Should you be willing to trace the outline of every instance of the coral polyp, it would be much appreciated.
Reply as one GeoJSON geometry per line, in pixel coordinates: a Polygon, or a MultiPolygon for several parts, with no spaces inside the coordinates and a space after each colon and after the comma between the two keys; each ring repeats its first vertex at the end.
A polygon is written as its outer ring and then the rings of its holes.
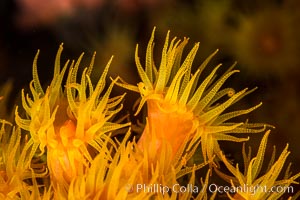
{"type": "Polygon", "coordinates": [[[48,172],[45,168],[42,163],[36,164],[27,165],[29,159],[27,155],[27,151],[21,143],[21,131],[19,127],[11,127],[11,125],[8,121],[1,120],[0,139],[0,199],[29,199],[34,197],[34,195],[40,196],[37,183],[35,178],[40,177],[46,176],[48,172]],[[32,184],[27,183],[31,179],[32,184]],[[8,133],[11,136],[8,139],[8,133]]]}
{"type": "Polygon", "coordinates": [[[87,147],[91,147],[97,152],[103,151],[103,142],[110,132],[130,125],[130,123],[120,124],[110,122],[111,118],[123,108],[121,102],[125,95],[109,98],[114,82],[112,82],[104,94],[100,95],[105,86],[106,76],[111,60],[107,65],[95,88],[93,87],[92,82],[89,76],[92,70],[94,58],[93,56],[90,67],[84,69],[79,83],[76,82],[77,73],[83,53],[76,62],[72,61],[70,65],[68,60],[61,71],[60,66],[60,58],[62,50],[62,44],[57,54],[55,64],[53,80],[44,93],[40,83],[37,72],[37,54],[34,60],[33,67],[33,80],[30,85],[31,93],[33,99],[22,91],[22,105],[29,118],[22,119],[19,114],[19,108],[16,109],[16,123],[23,129],[30,132],[31,137],[28,142],[27,148],[31,147],[30,159],[39,149],[41,156],[47,148],[47,161],[51,176],[57,183],[64,184],[70,183],[71,179],[84,172],[82,171],[93,159],[87,147]],[[69,71],[66,82],[65,89],[61,85],[68,67],[69,71]]]}
{"type": "Polygon", "coordinates": [[[275,162],[275,147],[270,161],[268,165],[267,172],[261,176],[261,171],[264,159],[265,152],[267,140],[270,133],[270,131],[265,133],[258,150],[257,156],[251,159],[251,152],[250,150],[248,156],[245,151],[245,146],[243,146],[244,172],[240,173],[238,163],[235,168],[233,165],[228,162],[224,155],[222,156],[224,163],[228,169],[235,177],[231,177],[222,173],[217,170],[221,177],[230,182],[234,188],[238,188],[235,186],[244,187],[245,185],[249,188],[252,188],[252,190],[245,191],[241,190],[237,191],[234,197],[231,197],[228,193],[229,199],[277,199],[283,195],[285,191],[289,189],[291,190],[293,189],[288,187],[293,183],[296,183],[295,180],[300,177],[300,173],[296,174],[292,176],[290,171],[291,163],[285,172],[284,179],[280,180],[279,176],[287,158],[290,153],[288,150],[288,144],[282,152],[277,160],[275,162]],[[272,193],[266,191],[277,191],[272,193]]]}
{"type": "Polygon", "coordinates": [[[138,56],[138,45],[136,49],[136,63],[139,74],[142,81],[135,86],[124,83],[118,83],[120,86],[140,93],[141,99],[137,112],[138,113],[146,101],[147,105],[147,123],[143,133],[139,142],[141,149],[147,148],[151,149],[150,152],[159,152],[160,146],[163,141],[167,143],[171,146],[173,156],[182,148],[189,151],[200,143],[203,154],[204,161],[212,160],[215,155],[221,157],[219,153],[221,150],[217,141],[229,141],[240,142],[248,140],[248,138],[237,138],[230,133],[255,133],[264,131],[266,128],[266,124],[254,123],[244,123],[228,122],[233,118],[250,112],[259,107],[261,103],[249,109],[223,113],[226,109],[254,90],[245,89],[235,93],[235,89],[229,88],[221,89],[226,80],[239,71],[233,69],[234,65],[227,70],[220,78],[216,80],[216,74],[221,65],[219,65],[198,85],[199,76],[212,58],[217,52],[212,53],[200,66],[194,74],[191,73],[193,60],[199,47],[199,43],[195,44],[184,60],[182,57],[183,50],[189,40],[186,37],[182,42],[175,37],[169,43],[169,32],[168,32],[162,52],[162,57],[159,69],[156,69],[153,57],[154,38],[155,28],[147,48],[146,59],[146,66],[144,70],[138,56]],[[226,96],[230,97],[221,103],[220,100],[226,96]]]}

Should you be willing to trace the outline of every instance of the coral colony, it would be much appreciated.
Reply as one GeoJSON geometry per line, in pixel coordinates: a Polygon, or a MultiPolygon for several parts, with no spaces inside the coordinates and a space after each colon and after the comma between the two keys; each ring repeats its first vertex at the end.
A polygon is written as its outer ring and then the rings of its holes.
{"type": "Polygon", "coordinates": [[[261,103],[246,109],[228,111],[228,108],[256,89],[245,89],[238,91],[223,86],[226,80],[239,72],[232,65],[221,75],[216,74],[224,67],[217,65],[206,77],[201,74],[217,51],[213,53],[193,72],[193,61],[199,47],[199,42],[185,56],[184,49],[188,42],[187,37],[180,40],[176,38],[171,39],[168,31],[163,47],[160,62],[154,57],[154,28],[146,51],[145,64],[142,64],[139,57],[140,53],[137,44],[135,58],[136,68],[142,82],[129,84],[120,77],[113,77],[108,85],[106,78],[112,58],[110,59],[98,81],[94,83],[91,79],[95,54],[88,68],[79,68],[83,54],[75,61],[71,61],[61,64],[62,44],[59,48],[55,61],[53,80],[45,88],[39,79],[37,63],[39,52],[35,56],[33,63],[33,79],[29,85],[29,91],[21,90],[20,104],[15,107],[14,120],[2,119],[0,134],[0,199],[38,199],[42,200],[53,199],[173,199],[212,199],[222,197],[233,199],[279,199],[286,195],[290,199],[296,199],[299,195],[293,190],[300,173],[293,175],[290,171],[290,165],[283,171],[284,165],[289,153],[287,145],[278,158],[274,151],[269,163],[264,163],[265,153],[271,126],[263,123],[235,122],[236,117],[247,114],[260,107],[261,103]],[[245,143],[241,152],[244,163],[236,164],[224,154],[219,142],[224,141],[228,143],[249,141],[244,135],[265,132],[257,153],[253,158],[250,152],[246,154],[245,143]],[[143,124],[132,124],[126,116],[120,116],[127,90],[136,92],[141,96],[136,104],[134,116],[138,114],[147,107],[143,124]],[[112,97],[111,92],[115,86],[124,88],[124,94],[112,97]],[[222,185],[213,181],[212,175],[221,178],[229,183],[222,185]],[[139,134],[132,131],[138,126],[142,130],[139,134]]]}

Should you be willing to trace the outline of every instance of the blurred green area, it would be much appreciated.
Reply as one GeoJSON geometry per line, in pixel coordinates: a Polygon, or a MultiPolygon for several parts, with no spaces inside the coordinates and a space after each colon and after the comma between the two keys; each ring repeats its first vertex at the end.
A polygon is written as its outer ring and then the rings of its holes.
{"type": "MultiPolygon", "coordinates": [[[[279,153],[288,142],[292,153],[290,159],[294,164],[295,171],[299,171],[300,161],[300,154],[298,150],[300,139],[300,37],[300,2],[296,0],[259,1],[235,0],[191,0],[187,1],[181,0],[91,0],[87,1],[63,0],[41,5],[38,0],[2,0],[0,4],[1,17],[0,48],[0,84],[13,80],[13,89],[7,103],[12,107],[21,88],[26,87],[31,79],[31,73],[32,62],[37,49],[41,50],[38,62],[39,74],[44,83],[51,80],[55,55],[60,43],[64,42],[63,62],[68,58],[77,59],[81,52],[86,52],[84,63],[88,64],[93,51],[97,51],[94,78],[96,79],[111,56],[115,56],[109,75],[113,77],[119,76],[133,83],[137,83],[138,78],[134,61],[134,54],[136,42],[140,44],[140,52],[144,52],[153,27],[157,27],[156,41],[155,48],[161,47],[167,30],[171,30],[171,36],[186,37],[190,38],[189,46],[200,40],[200,48],[195,61],[195,68],[205,58],[216,49],[221,49],[211,65],[209,71],[219,62],[224,63],[224,70],[236,61],[241,72],[227,83],[237,90],[247,87],[252,88],[258,86],[257,90],[235,106],[248,108],[262,101],[264,106],[247,116],[251,122],[267,122],[277,127],[272,132],[270,137],[269,154],[272,150],[272,145],[276,145],[279,153]]],[[[223,145],[226,152],[234,158],[240,159],[240,145],[223,145]]],[[[137,97],[130,94],[126,98],[125,109],[131,111],[133,103],[137,97]]],[[[256,150],[262,135],[255,135],[249,143],[256,150]]],[[[116,93],[124,92],[119,88],[115,87],[116,93]]],[[[161,55],[156,55],[158,61],[161,55]]]]}

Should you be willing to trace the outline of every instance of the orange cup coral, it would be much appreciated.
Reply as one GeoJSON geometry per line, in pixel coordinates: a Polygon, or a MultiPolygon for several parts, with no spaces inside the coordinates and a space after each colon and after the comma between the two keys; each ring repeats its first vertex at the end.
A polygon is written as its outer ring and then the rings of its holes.
{"type": "MultiPolygon", "coordinates": [[[[269,130],[263,138],[257,156],[253,159],[243,151],[246,172],[240,173],[238,166],[234,167],[223,153],[218,141],[246,142],[250,137],[239,137],[235,135],[264,132],[269,125],[262,123],[232,122],[233,118],[249,113],[259,107],[261,103],[247,109],[232,111],[226,110],[255,89],[249,90],[247,88],[237,92],[231,88],[224,88],[225,82],[239,70],[233,70],[234,65],[230,67],[218,78],[217,73],[221,65],[216,66],[205,78],[199,77],[217,51],[213,53],[192,73],[193,62],[200,44],[195,44],[184,58],[183,53],[189,39],[178,40],[175,38],[170,41],[168,31],[162,52],[159,68],[154,63],[154,28],[147,49],[144,69],[139,59],[137,45],[135,59],[141,82],[136,85],[131,85],[118,78],[113,80],[109,86],[105,87],[107,75],[111,60],[107,64],[98,82],[94,86],[91,79],[94,56],[89,67],[83,69],[80,80],[77,80],[82,55],[76,61],[68,61],[61,69],[60,58],[63,48],[61,44],[56,57],[53,79],[45,91],[40,82],[37,71],[37,54],[33,63],[33,79],[29,86],[31,92],[27,94],[22,90],[22,113],[18,106],[15,111],[15,126],[8,131],[4,129],[7,123],[4,119],[0,131],[0,199],[56,199],[60,200],[91,199],[205,199],[218,197],[217,192],[209,193],[209,176],[215,173],[229,182],[233,187],[245,184],[251,185],[260,184],[269,188],[273,186],[291,186],[300,177],[299,173],[291,177],[288,169],[283,180],[276,181],[289,153],[286,147],[276,162],[274,153],[265,176],[260,174],[269,130]],[[147,108],[146,123],[142,133],[137,140],[129,128],[126,134],[115,137],[115,132],[132,125],[113,118],[123,109],[122,102],[126,94],[110,98],[112,89],[115,84],[139,93],[141,98],[136,112],[136,116],[146,104],[147,108]],[[224,163],[223,167],[227,167],[232,176],[223,173],[220,162],[224,163]],[[197,179],[199,174],[205,174],[205,178],[197,179]],[[195,170],[204,170],[198,174],[195,170]],[[209,165],[206,171],[203,166],[209,165]]],[[[238,191],[227,197],[242,199],[278,199],[283,193],[266,194],[259,192],[251,196],[247,193],[238,191]]],[[[293,197],[295,200],[300,194],[293,197]]]]}
{"type": "Polygon", "coordinates": [[[111,118],[123,108],[120,103],[124,97],[123,95],[109,99],[114,82],[109,87],[102,97],[100,95],[105,86],[105,79],[111,60],[109,62],[105,68],[103,73],[95,88],[93,86],[89,75],[92,70],[94,60],[94,56],[89,68],[85,68],[81,77],[80,83],[76,82],[78,68],[83,55],[80,56],[76,63],[73,61],[69,69],[65,90],[62,89],[62,82],[69,63],[68,60],[60,72],[60,55],[62,51],[62,44],[57,54],[53,79],[50,85],[44,93],[38,78],[36,65],[38,53],[34,59],[33,72],[33,80],[30,85],[33,100],[22,92],[22,105],[30,119],[22,119],[18,113],[18,107],[16,110],[16,123],[23,129],[29,131],[31,137],[28,142],[27,146],[31,148],[30,159],[37,151],[38,146],[42,155],[47,147],[47,161],[51,176],[53,181],[65,185],[70,183],[71,179],[84,172],[82,171],[93,159],[90,152],[88,151],[88,147],[92,148],[97,152],[108,150],[103,145],[105,138],[109,137],[107,133],[130,125],[130,123],[122,124],[118,124],[110,122],[111,118]]]}
{"type": "Polygon", "coordinates": [[[186,57],[183,62],[181,61],[183,50],[188,41],[185,37],[182,42],[175,37],[169,42],[169,34],[168,32],[162,52],[162,58],[158,71],[154,63],[153,54],[154,29],[147,48],[146,59],[146,66],[144,70],[138,56],[138,45],[136,49],[136,63],[139,74],[142,80],[136,87],[123,82],[116,83],[122,87],[141,93],[141,101],[138,108],[137,113],[140,111],[145,102],[147,102],[147,122],[146,127],[138,143],[141,149],[149,149],[150,154],[150,158],[155,160],[158,152],[160,152],[160,146],[162,142],[166,142],[171,148],[172,152],[169,156],[173,159],[175,155],[181,157],[186,154],[189,159],[193,153],[192,147],[196,149],[200,142],[203,155],[204,161],[212,161],[215,155],[220,157],[220,148],[218,142],[222,140],[227,141],[242,142],[250,138],[240,138],[230,135],[232,133],[255,133],[265,131],[266,124],[244,123],[227,122],[233,118],[251,112],[261,105],[261,103],[251,108],[244,110],[235,111],[223,114],[226,109],[249,93],[254,91],[245,89],[235,94],[234,89],[230,88],[221,89],[226,80],[239,70],[232,70],[233,66],[229,68],[225,74],[215,81],[216,73],[220,66],[219,64],[204,81],[198,86],[199,76],[211,59],[218,52],[216,51],[208,57],[194,74],[191,73],[192,65],[194,58],[199,47],[199,43],[196,44],[186,57]],[[230,98],[225,101],[220,103],[220,99],[225,97],[227,94],[230,98]],[[185,149],[178,154],[180,149],[185,149]]]}

